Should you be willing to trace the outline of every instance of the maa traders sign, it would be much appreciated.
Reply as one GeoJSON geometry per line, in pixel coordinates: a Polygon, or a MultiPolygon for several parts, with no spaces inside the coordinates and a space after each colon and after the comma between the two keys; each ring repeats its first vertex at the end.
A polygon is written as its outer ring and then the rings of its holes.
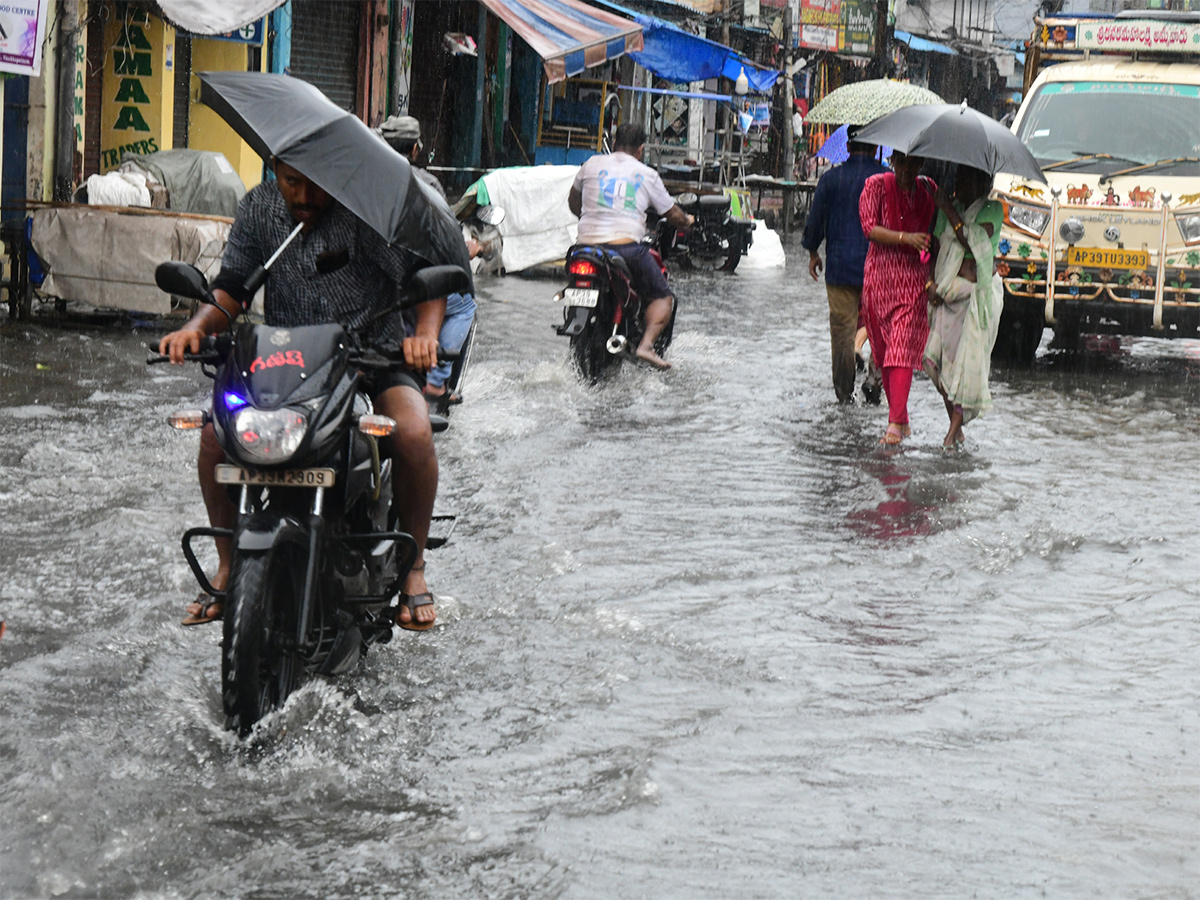
{"type": "Polygon", "coordinates": [[[41,57],[50,0],[0,0],[0,71],[40,77],[41,57]]]}

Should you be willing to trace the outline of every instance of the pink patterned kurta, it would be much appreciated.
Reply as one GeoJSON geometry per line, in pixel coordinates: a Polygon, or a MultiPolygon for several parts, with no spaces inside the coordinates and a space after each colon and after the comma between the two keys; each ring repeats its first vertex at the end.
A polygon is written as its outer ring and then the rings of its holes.
{"type": "MultiPolygon", "coordinates": [[[[929,277],[930,262],[922,263],[918,252],[908,247],[885,245],[871,241],[866,259],[861,302],[873,357],[880,366],[920,368],[929,331],[925,285],[929,277]]],[[[932,180],[920,176],[911,192],[898,189],[894,172],[871,176],[866,182],[860,200],[860,216],[864,234],[868,234],[876,225],[892,230],[913,233],[929,233],[936,210],[933,198],[937,187],[932,180]]]]}

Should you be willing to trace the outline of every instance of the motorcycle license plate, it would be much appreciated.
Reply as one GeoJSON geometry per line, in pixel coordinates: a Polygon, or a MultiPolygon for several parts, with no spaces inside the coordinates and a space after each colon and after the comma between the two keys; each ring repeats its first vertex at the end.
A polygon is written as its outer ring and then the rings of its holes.
{"type": "Polygon", "coordinates": [[[567,288],[564,291],[564,305],[569,306],[594,308],[598,305],[599,289],[567,288]]]}
{"type": "Polygon", "coordinates": [[[1144,269],[1149,267],[1149,256],[1147,251],[1135,251],[1119,249],[1108,249],[1077,247],[1068,247],[1066,258],[1067,264],[1075,266],[1088,266],[1115,269],[1144,269]]]}
{"type": "Polygon", "coordinates": [[[272,486],[319,487],[331,487],[335,481],[335,471],[330,468],[314,468],[273,471],[252,470],[229,464],[218,464],[216,468],[216,482],[224,484],[238,484],[272,486]]]}

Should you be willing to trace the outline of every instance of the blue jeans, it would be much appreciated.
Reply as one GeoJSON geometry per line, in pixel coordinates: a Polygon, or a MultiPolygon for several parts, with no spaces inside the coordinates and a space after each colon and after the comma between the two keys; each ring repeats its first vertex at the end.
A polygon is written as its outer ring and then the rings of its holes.
{"type": "MultiPolygon", "coordinates": [[[[471,294],[462,294],[454,293],[447,296],[445,316],[439,335],[439,344],[443,349],[455,351],[461,350],[473,322],[476,310],[476,303],[471,294]]],[[[452,370],[452,362],[446,361],[440,363],[426,374],[426,384],[436,389],[444,385],[452,370]]]]}

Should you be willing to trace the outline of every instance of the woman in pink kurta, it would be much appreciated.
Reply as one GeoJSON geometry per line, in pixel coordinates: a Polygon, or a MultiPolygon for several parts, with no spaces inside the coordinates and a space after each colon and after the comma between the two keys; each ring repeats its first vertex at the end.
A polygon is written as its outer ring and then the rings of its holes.
{"type": "Polygon", "coordinates": [[[894,152],[892,159],[893,172],[873,176],[866,181],[860,200],[860,214],[863,231],[870,241],[865,267],[861,302],[873,357],[881,369],[889,406],[889,424],[881,443],[897,444],[909,433],[907,405],[914,370],[922,366],[922,357],[928,336],[927,305],[927,284],[930,268],[928,253],[931,227],[936,210],[934,199],[936,186],[932,180],[917,175],[924,160],[894,152]]]}

